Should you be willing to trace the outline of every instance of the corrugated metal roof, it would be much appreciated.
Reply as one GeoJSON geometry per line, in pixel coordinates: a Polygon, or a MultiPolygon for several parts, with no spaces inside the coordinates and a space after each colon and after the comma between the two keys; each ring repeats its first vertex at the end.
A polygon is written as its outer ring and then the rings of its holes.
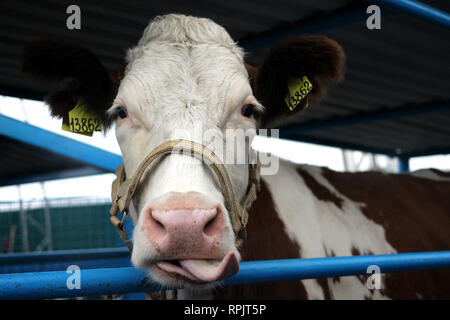
{"type": "MultiPolygon", "coordinates": [[[[450,108],[442,108],[433,112],[406,113],[399,117],[380,118],[376,121],[355,121],[347,125],[327,126],[313,130],[301,130],[308,125],[352,116],[365,115],[375,112],[383,112],[424,105],[446,104],[450,102],[449,80],[450,76],[450,30],[434,24],[404,14],[390,13],[382,9],[382,30],[367,30],[365,21],[345,24],[323,32],[341,43],[347,55],[346,77],[342,83],[330,89],[327,98],[319,105],[312,105],[286,130],[280,131],[283,137],[344,147],[394,154],[416,155],[437,152],[450,152],[450,108]]],[[[76,1],[82,11],[82,30],[72,32],[66,28],[66,9],[73,1],[41,0],[0,1],[0,94],[12,95],[39,99],[46,90],[44,84],[29,79],[20,74],[20,57],[23,46],[35,40],[46,38],[69,40],[89,48],[98,55],[107,68],[116,68],[123,63],[126,49],[135,45],[151,18],[157,15],[174,12],[209,17],[225,27],[234,39],[244,44],[274,31],[289,29],[306,21],[314,23],[315,19],[331,16],[336,11],[365,6],[366,2],[341,0],[293,1],[286,0],[236,1],[205,0],[189,2],[178,0],[144,1],[76,1]]],[[[248,61],[257,66],[263,58],[266,50],[260,49],[249,54],[248,61]]],[[[450,12],[450,2],[422,1],[446,12],[450,12]]]]}
{"type": "MultiPolygon", "coordinates": [[[[347,59],[345,80],[341,84],[330,89],[327,99],[319,105],[306,110],[296,123],[300,127],[305,123],[383,110],[387,111],[405,107],[446,103],[450,102],[450,31],[434,24],[419,20],[409,16],[395,14],[382,19],[382,29],[372,31],[365,28],[365,21],[324,33],[341,43],[346,53],[347,59]]],[[[370,122],[303,132],[297,137],[311,139],[317,138],[328,140],[337,145],[346,143],[363,146],[390,153],[416,154],[438,152],[450,152],[450,107],[439,112],[417,115],[413,113],[396,119],[370,122]]],[[[441,3],[441,7],[446,10],[450,10],[450,4],[445,5],[441,3]]]]}

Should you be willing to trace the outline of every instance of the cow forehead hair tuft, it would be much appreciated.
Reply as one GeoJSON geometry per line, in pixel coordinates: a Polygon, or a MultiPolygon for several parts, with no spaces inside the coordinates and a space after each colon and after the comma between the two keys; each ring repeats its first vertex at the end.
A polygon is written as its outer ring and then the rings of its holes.
{"type": "Polygon", "coordinates": [[[232,39],[225,29],[210,19],[206,18],[201,18],[177,14],[169,14],[155,17],[149,24],[144,31],[142,36],[137,46],[129,50],[127,54],[127,61],[130,62],[141,57],[144,54],[146,46],[151,42],[166,42],[180,44],[188,46],[193,46],[209,44],[228,48],[233,53],[242,61],[244,54],[242,49],[232,39]]]}

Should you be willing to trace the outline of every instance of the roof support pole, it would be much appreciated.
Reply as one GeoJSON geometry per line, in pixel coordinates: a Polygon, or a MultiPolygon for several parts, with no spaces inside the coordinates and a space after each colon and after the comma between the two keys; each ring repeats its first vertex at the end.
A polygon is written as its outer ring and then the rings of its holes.
{"type": "Polygon", "coordinates": [[[23,252],[29,252],[28,228],[28,216],[24,203],[20,187],[18,184],[19,200],[20,207],[19,212],[19,218],[21,230],[21,234],[22,238],[21,240],[22,244],[22,248],[23,252]]]}
{"type": "Polygon", "coordinates": [[[410,171],[409,166],[409,157],[401,156],[399,157],[398,158],[399,163],[398,166],[398,171],[401,173],[408,172],[410,171]]]}
{"type": "Polygon", "coordinates": [[[413,0],[374,0],[375,3],[381,4],[396,8],[396,9],[424,20],[429,21],[448,28],[450,27],[450,15],[445,12],[427,5],[421,3],[421,2],[413,0]]]}

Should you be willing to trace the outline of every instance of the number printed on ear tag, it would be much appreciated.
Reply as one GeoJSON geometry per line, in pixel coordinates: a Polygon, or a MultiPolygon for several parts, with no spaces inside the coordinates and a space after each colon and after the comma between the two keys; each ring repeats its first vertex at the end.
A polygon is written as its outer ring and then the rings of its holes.
{"type": "Polygon", "coordinates": [[[74,132],[75,133],[84,135],[89,136],[91,137],[93,134],[93,132],[79,132],[73,131],[71,127],[67,121],[65,120],[67,119],[63,119],[62,128],[62,130],[70,132],[74,132]]]}
{"type": "MultiPolygon", "coordinates": [[[[290,110],[293,111],[298,105],[307,95],[311,91],[313,87],[311,83],[307,77],[303,76],[301,79],[295,78],[290,79],[288,83],[288,93],[286,97],[285,96],[285,101],[290,110]]],[[[305,108],[309,105],[307,101],[305,108]]]]}
{"type": "Polygon", "coordinates": [[[62,126],[62,130],[68,131],[89,136],[92,136],[94,131],[102,131],[102,123],[100,118],[91,112],[89,112],[87,106],[79,100],[78,99],[77,105],[73,109],[69,111],[67,118],[64,118],[62,126]]]}

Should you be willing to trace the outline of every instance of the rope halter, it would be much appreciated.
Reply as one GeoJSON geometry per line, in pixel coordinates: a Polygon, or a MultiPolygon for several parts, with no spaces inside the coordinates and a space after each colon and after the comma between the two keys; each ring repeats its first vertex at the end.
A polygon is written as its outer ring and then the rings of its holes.
{"type": "Polygon", "coordinates": [[[216,155],[209,149],[205,146],[196,142],[182,139],[166,141],[156,147],[151,153],[147,155],[141,163],[132,177],[127,178],[123,164],[117,168],[115,172],[117,177],[112,184],[112,205],[110,211],[111,216],[110,219],[122,239],[131,252],[132,244],[125,231],[123,222],[117,216],[119,210],[125,218],[129,211],[129,207],[133,196],[144,173],[157,159],[169,154],[181,154],[190,156],[199,159],[210,167],[218,179],[225,202],[225,206],[228,211],[230,219],[236,238],[235,242],[237,247],[241,245],[245,236],[245,230],[248,220],[248,210],[253,202],[256,198],[256,194],[259,189],[259,163],[255,164],[249,164],[249,183],[246,193],[241,202],[236,200],[230,179],[224,165],[216,155]]]}

